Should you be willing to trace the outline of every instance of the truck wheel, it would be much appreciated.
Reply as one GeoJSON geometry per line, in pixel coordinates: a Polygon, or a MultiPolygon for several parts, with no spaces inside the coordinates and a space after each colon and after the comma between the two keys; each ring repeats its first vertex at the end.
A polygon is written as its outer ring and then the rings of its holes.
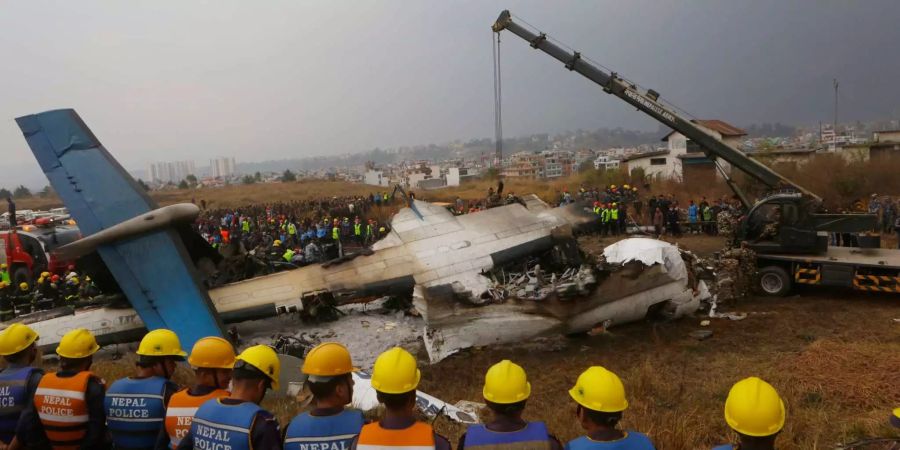
{"type": "Polygon", "coordinates": [[[22,283],[28,283],[29,287],[31,287],[31,279],[30,274],[27,268],[21,266],[13,270],[11,279],[15,284],[15,288],[18,289],[18,286],[22,283]]]}
{"type": "Polygon", "coordinates": [[[782,268],[777,266],[767,266],[760,270],[758,276],[758,288],[761,293],[768,296],[779,297],[787,295],[793,285],[790,277],[786,271],[782,268]]]}

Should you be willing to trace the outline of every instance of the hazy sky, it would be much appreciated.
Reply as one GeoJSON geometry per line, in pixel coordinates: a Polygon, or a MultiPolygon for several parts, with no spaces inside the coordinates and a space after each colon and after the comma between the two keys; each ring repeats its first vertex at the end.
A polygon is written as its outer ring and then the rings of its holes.
{"type": "MultiPolygon", "coordinates": [[[[841,118],[850,120],[900,116],[900,1],[737,0],[731,1],[529,1],[525,2],[461,1],[59,1],[21,0],[0,3],[0,187],[22,182],[40,184],[37,165],[13,120],[20,115],[73,106],[111,152],[128,168],[144,168],[149,161],[193,158],[202,164],[215,155],[234,156],[240,161],[274,159],[361,151],[373,148],[493,136],[493,115],[490,26],[504,8],[622,75],[660,92],[662,97],[701,118],[720,118],[739,125],[779,121],[798,124],[832,120],[832,78],[840,79],[841,118]]],[[[654,130],[658,125],[507,32],[503,33],[504,133],[508,135],[615,126],[654,130]]]]}

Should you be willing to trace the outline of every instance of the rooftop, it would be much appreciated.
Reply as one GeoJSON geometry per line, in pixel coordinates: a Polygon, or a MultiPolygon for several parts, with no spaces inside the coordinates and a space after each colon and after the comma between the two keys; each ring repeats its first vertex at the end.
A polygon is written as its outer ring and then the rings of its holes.
{"type": "MultiPolygon", "coordinates": [[[[708,120],[702,120],[698,119],[690,121],[692,122],[719,133],[724,137],[738,137],[747,135],[746,131],[721,120],[714,119],[708,120]]],[[[677,132],[674,130],[666,134],[662,139],[662,141],[667,141],[670,136],[677,132]]]]}

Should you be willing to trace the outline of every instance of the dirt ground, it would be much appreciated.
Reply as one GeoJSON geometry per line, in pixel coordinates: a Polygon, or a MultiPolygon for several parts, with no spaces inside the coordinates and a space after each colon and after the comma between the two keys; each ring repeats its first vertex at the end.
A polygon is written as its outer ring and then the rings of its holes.
{"type": "MultiPolygon", "coordinates": [[[[753,297],[728,306],[726,310],[749,313],[746,320],[711,319],[712,337],[701,342],[687,335],[700,328],[701,315],[668,323],[636,323],[611,329],[608,333],[592,337],[584,336],[564,338],[550,345],[521,348],[487,348],[464,352],[423,370],[422,390],[449,401],[465,400],[480,401],[483,375],[491,364],[509,358],[525,367],[534,389],[525,414],[529,420],[544,420],[563,442],[578,436],[580,431],[574,419],[575,407],[567,393],[581,371],[592,365],[602,365],[619,374],[625,385],[631,407],[625,412],[623,426],[648,433],[660,449],[710,448],[711,444],[729,442],[732,437],[723,419],[722,407],[731,384],[747,376],[758,376],[772,383],[785,399],[788,417],[778,448],[793,449],[834,448],[836,444],[874,436],[900,436],[887,424],[891,409],[900,404],[900,386],[897,371],[900,366],[900,322],[900,298],[893,295],[874,295],[845,291],[806,289],[784,298],[753,297]]],[[[686,236],[676,240],[680,246],[705,256],[721,248],[720,239],[703,236],[686,236]]],[[[461,432],[460,427],[439,420],[439,428],[454,440],[461,432]]],[[[581,243],[590,250],[609,243],[590,238],[581,243]]]]}
{"type": "MultiPolygon", "coordinates": [[[[660,449],[683,450],[701,448],[733,440],[721,413],[730,385],[746,376],[760,376],[774,385],[785,399],[788,421],[778,443],[780,449],[832,449],[839,443],[875,436],[900,438],[900,433],[887,424],[891,409],[900,405],[900,386],[897,375],[900,364],[900,296],[808,288],[784,298],[749,298],[722,309],[750,314],[745,320],[711,319],[712,337],[702,342],[688,336],[690,332],[701,328],[702,315],[663,323],[641,322],[613,328],[604,335],[548,338],[516,346],[482,348],[465,351],[430,367],[423,362],[421,390],[451,403],[461,400],[480,401],[484,373],[490,365],[507,358],[525,366],[534,389],[525,414],[528,420],[543,420],[563,442],[581,434],[574,419],[574,406],[567,393],[581,371],[592,365],[602,365],[619,374],[625,385],[630,405],[624,416],[623,427],[648,433],[660,449]]],[[[685,236],[676,240],[678,244],[705,257],[722,247],[719,237],[685,236]]],[[[285,423],[300,409],[295,400],[268,400],[265,405],[285,423]]],[[[128,362],[99,362],[95,370],[110,381],[130,372],[128,362]]],[[[441,417],[434,425],[455,444],[464,428],[441,417]]],[[[582,238],[583,248],[597,252],[614,239],[582,238]]],[[[190,378],[187,369],[180,369],[177,380],[185,384],[190,378]]]]}

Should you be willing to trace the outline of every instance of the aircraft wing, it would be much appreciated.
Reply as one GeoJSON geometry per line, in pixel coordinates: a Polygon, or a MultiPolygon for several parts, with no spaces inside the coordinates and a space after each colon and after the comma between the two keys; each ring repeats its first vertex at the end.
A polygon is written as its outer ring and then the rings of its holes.
{"type": "MultiPolygon", "coordinates": [[[[89,236],[156,209],[157,205],[107,151],[74,110],[64,109],[20,117],[16,121],[47,178],[67,207],[84,235],[89,236]]],[[[197,271],[180,237],[173,228],[163,228],[101,245],[97,250],[145,325],[148,329],[169,328],[178,334],[184,347],[189,349],[197,339],[206,336],[222,336],[222,325],[205,288],[200,284],[197,271]]]]}

